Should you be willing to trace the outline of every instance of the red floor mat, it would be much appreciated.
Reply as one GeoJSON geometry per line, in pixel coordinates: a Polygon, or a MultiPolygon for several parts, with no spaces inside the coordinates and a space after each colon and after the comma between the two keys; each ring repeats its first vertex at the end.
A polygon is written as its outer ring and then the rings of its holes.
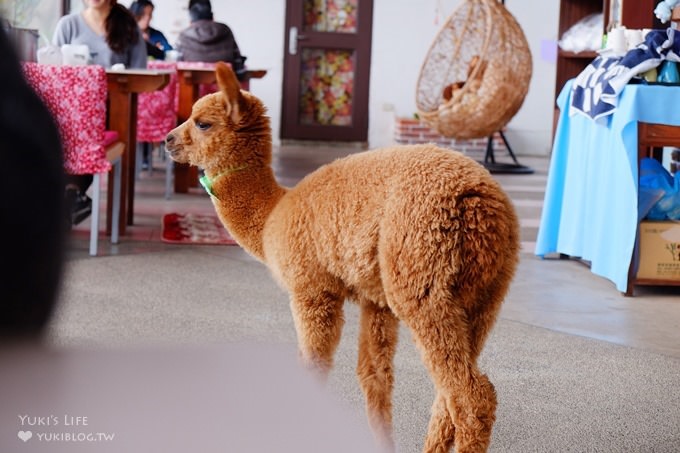
{"type": "Polygon", "coordinates": [[[236,241],[232,238],[216,216],[212,215],[186,214],[170,213],[163,216],[161,238],[163,242],[179,244],[233,245],[237,245],[236,241]]]}

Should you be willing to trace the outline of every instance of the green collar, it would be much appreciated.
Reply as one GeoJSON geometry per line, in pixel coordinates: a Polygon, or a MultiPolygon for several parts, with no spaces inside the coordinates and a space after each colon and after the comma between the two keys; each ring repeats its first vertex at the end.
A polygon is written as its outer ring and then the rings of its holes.
{"type": "Polygon", "coordinates": [[[237,167],[233,167],[229,168],[215,176],[212,180],[206,175],[199,178],[200,183],[206,191],[211,197],[215,197],[215,196],[212,190],[214,182],[220,178],[229,174],[237,172],[245,169],[249,166],[245,164],[237,167]]]}

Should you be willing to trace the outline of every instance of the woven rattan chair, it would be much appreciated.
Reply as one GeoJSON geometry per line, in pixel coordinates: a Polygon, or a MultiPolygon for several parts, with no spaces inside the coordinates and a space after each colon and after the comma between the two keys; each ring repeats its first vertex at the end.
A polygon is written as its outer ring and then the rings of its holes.
{"type": "Polygon", "coordinates": [[[504,6],[496,0],[465,0],[452,14],[439,32],[429,50],[421,69],[416,91],[416,104],[420,118],[444,136],[460,139],[471,139],[489,136],[502,129],[519,110],[527,93],[532,73],[532,59],[528,44],[522,30],[517,22],[504,6]]]}

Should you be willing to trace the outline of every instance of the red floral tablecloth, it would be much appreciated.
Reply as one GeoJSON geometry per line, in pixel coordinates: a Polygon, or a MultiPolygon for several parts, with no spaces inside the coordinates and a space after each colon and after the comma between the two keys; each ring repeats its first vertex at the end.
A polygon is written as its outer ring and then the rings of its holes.
{"type": "Polygon", "coordinates": [[[173,71],[169,83],[162,90],[140,93],[138,97],[137,136],[137,141],[155,143],[164,141],[166,136],[177,124],[178,94],[178,81],[176,69],[177,67],[177,62],[153,61],[149,61],[148,66],[149,69],[169,69],[173,71]]]}
{"type": "Polygon", "coordinates": [[[57,122],[62,140],[66,172],[70,174],[92,174],[110,171],[111,165],[107,159],[104,145],[106,121],[107,77],[104,67],[98,65],[76,66],[63,66],[43,65],[31,62],[24,62],[23,68],[27,80],[43,100],[57,122]]]}

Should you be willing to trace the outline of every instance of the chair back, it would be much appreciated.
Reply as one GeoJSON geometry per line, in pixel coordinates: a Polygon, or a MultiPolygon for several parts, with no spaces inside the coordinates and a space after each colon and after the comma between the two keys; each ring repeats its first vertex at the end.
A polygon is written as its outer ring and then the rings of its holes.
{"type": "Polygon", "coordinates": [[[104,67],[97,65],[75,66],[62,66],[46,65],[26,61],[23,65],[24,73],[28,82],[42,99],[52,114],[61,134],[65,171],[70,174],[94,174],[108,172],[111,168],[111,164],[107,158],[105,146],[105,138],[107,107],[107,77],[104,67]]]}
{"type": "Polygon", "coordinates": [[[176,70],[177,66],[177,62],[155,61],[148,61],[148,69],[156,69],[173,70],[169,83],[161,90],[139,93],[138,98],[137,127],[137,142],[143,142],[155,143],[164,141],[168,133],[177,126],[178,79],[176,70]]]}
{"type": "MultiPolygon", "coordinates": [[[[210,62],[182,61],[177,63],[177,67],[187,69],[216,69],[216,63],[210,62]]],[[[219,91],[218,83],[212,83],[210,84],[201,84],[199,87],[199,98],[212,93],[219,91]]],[[[249,91],[249,80],[240,81],[241,89],[249,91]]],[[[226,63],[230,65],[232,63],[226,63]]]]}
{"type": "MultiPolygon", "coordinates": [[[[216,63],[212,62],[184,61],[183,61],[178,63],[179,68],[192,69],[216,69],[216,63]]],[[[200,98],[204,96],[218,91],[219,89],[216,82],[209,84],[200,84],[198,97],[200,98]]]]}

